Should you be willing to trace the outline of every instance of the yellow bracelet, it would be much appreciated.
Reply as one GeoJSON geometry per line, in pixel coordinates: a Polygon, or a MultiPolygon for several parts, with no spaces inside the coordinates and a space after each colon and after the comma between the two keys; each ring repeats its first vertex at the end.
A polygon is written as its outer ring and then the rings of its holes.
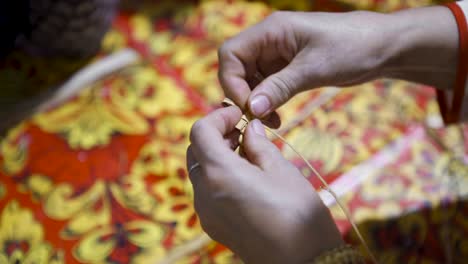
{"type": "Polygon", "coordinates": [[[360,253],[349,245],[345,245],[331,250],[324,253],[315,259],[312,263],[315,264],[364,264],[365,260],[360,253]]]}

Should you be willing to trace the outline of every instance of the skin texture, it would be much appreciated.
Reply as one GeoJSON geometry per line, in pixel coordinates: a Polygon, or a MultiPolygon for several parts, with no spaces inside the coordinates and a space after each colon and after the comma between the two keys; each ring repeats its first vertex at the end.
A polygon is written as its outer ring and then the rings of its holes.
{"type": "Polygon", "coordinates": [[[193,185],[195,208],[199,215],[204,230],[214,239],[229,247],[247,263],[305,263],[311,260],[320,252],[331,249],[342,244],[341,237],[328,211],[314,190],[303,176],[291,163],[284,159],[276,146],[267,139],[262,124],[257,119],[250,123],[245,133],[245,159],[232,151],[233,141],[236,137],[234,127],[242,115],[239,108],[232,106],[217,110],[195,123],[191,135],[192,145],[188,148],[187,158],[188,168],[197,162],[201,165],[189,174],[193,185]]]}
{"type": "Polygon", "coordinates": [[[388,15],[369,12],[325,13],[276,12],[257,24],[224,43],[219,50],[219,78],[226,95],[245,109],[249,108],[255,116],[261,117],[269,114],[299,92],[326,85],[347,86],[361,83],[380,77],[393,77],[433,85],[441,89],[450,89],[454,83],[456,67],[458,35],[455,20],[447,7],[429,7],[400,12],[388,15]],[[258,72],[265,79],[259,83],[258,72]]]}
{"type": "Polygon", "coordinates": [[[438,89],[448,90],[452,90],[455,81],[458,59],[458,34],[456,22],[450,10],[445,7],[430,7],[403,11],[396,13],[390,15],[390,20],[393,21],[393,32],[394,39],[388,42],[395,42],[397,45],[392,45],[388,51],[390,54],[389,59],[384,62],[384,66],[380,77],[388,77],[407,80],[421,83],[433,86],[438,89]]]}
{"type": "MultiPolygon", "coordinates": [[[[219,78],[226,95],[245,111],[251,111],[255,116],[272,119],[277,108],[302,91],[327,85],[344,86],[362,83],[380,77],[393,77],[433,85],[441,89],[451,89],[455,79],[458,50],[458,37],[456,23],[449,10],[444,7],[431,7],[400,12],[387,15],[367,12],[335,13],[317,13],[277,12],[226,42],[219,50],[219,78]]],[[[196,209],[204,229],[212,238],[228,246],[247,263],[309,263],[318,255],[343,243],[328,211],[313,189],[294,166],[283,158],[278,150],[266,137],[259,121],[255,120],[248,125],[244,140],[245,157],[241,157],[232,150],[238,137],[234,127],[241,117],[241,109],[233,107],[216,110],[196,123],[192,128],[190,145],[187,155],[187,169],[197,162],[201,165],[190,172],[190,177],[193,184],[196,209]]]]}

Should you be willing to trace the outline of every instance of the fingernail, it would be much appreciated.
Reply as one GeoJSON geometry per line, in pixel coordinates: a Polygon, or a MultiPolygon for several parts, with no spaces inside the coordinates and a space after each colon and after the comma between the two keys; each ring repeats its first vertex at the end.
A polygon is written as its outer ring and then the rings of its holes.
{"type": "Polygon", "coordinates": [[[256,134],[257,134],[263,137],[267,137],[266,136],[265,130],[262,123],[258,119],[254,119],[251,123],[252,123],[252,126],[256,134]]]}
{"type": "Polygon", "coordinates": [[[266,96],[260,95],[253,98],[250,105],[250,109],[253,114],[258,117],[262,117],[265,113],[271,106],[270,102],[266,96]]]}

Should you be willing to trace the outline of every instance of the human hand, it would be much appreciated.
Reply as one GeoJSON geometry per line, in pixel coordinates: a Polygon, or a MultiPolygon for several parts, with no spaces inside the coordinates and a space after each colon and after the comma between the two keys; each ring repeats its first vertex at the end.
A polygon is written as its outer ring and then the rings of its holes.
{"type": "Polygon", "coordinates": [[[239,133],[234,128],[242,114],[238,107],[232,106],[217,110],[195,123],[191,132],[191,145],[187,152],[187,167],[193,169],[189,172],[194,190],[194,203],[203,228],[213,239],[227,246],[237,254],[247,263],[305,263],[311,261],[322,252],[342,245],[343,241],[327,209],[311,185],[292,164],[283,158],[277,147],[266,138],[264,128],[259,120],[253,120],[246,129],[243,143],[245,159],[234,152],[239,133]]]}
{"type": "Polygon", "coordinates": [[[257,24],[229,40],[219,49],[219,78],[226,95],[245,110],[247,107],[256,117],[264,117],[283,104],[296,94],[307,89],[329,85],[346,86],[357,84],[379,77],[391,77],[429,84],[441,89],[451,89],[455,76],[457,52],[457,27],[449,10],[444,7],[428,7],[388,14],[381,14],[369,12],[328,13],[276,12],[257,24]]]}
{"type": "Polygon", "coordinates": [[[372,78],[378,74],[382,60],[380,52],[385,44],[379,26],[381,20],[381,15],[361,12],[341,14],[292,12],[275,12],[260,23],[242,32],[237,36],[225,42],[219,51],[219,77],[226,96],[235,101],[237,105],[248,107],[255,116],[262,117],[274,110],[287,101],[296,94],[308,88],[330,85],[348,85],[372,78]],[[258,77],[259,74],[265,78],[262,82],[258,77]]]}

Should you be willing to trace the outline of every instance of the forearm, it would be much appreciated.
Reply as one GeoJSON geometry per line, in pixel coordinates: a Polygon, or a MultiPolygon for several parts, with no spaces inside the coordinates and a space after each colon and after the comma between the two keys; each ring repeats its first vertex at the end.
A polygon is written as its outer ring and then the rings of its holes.
{"type": "Polygon", "coordinates": [[[402,79],[421,83],[433,86],[439,89],[453,89],[455,81],[458,58],[458,34],[456,22],[449,9],[445,7],[433,7],[421,8],[402,11],[387,15],[388,46],[386,50],[388,55],[383,65],[381,73],[382,77],[386,77],[402,79]]]}

